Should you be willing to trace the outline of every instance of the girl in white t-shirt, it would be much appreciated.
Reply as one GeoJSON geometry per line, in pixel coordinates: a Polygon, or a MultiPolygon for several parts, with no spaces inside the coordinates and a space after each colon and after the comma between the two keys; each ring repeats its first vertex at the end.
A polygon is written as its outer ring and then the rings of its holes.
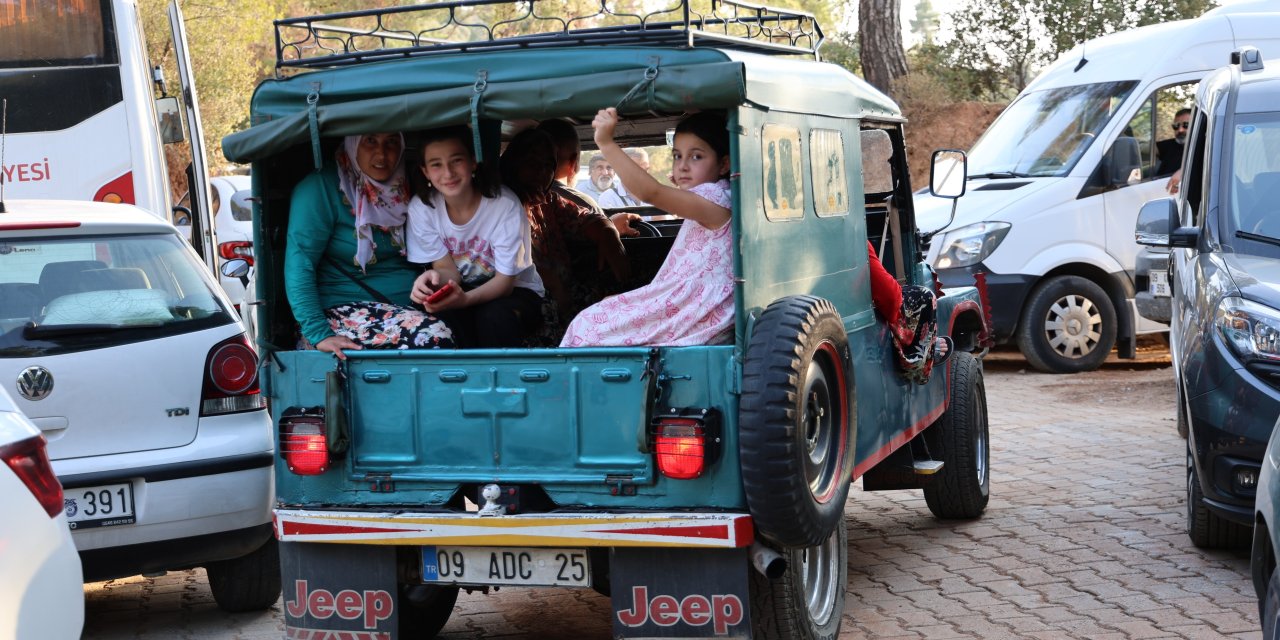
{"type": "Polygon", "coordinates": [[[419,142],[426,185],[409,205],[408,261],[430,264],[430,268],[417,278],[409,298],[445,321],[454,332],[456,341],[463,347],[506,348],[522,346],[526,337],[538,329],[541,322],[543,284],[533,264],[530,226],[521,203],[510,190],[490,188],[476,173],[477,165],[471,147],[472,133],[465,125],[427,131],[419,142]]]}

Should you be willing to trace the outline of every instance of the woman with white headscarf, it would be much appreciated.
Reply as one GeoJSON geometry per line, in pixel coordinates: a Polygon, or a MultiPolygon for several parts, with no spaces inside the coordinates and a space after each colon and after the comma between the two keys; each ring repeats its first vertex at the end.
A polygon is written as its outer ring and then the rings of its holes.
{"type": "Polygon", "coordinates": [[[342,351],[369,348],[454,348],[452,331],[437,318],[411,306],[409,294],[420,268],[405,259],[405,229],[410,193],[404,170],[404,139],[400,133],[377,133],[345,137],[333,163],[303,179],[295,189],[291,201],[284,269],[287,296],[300,328],[302,343],[344,358],[342,351]]]}

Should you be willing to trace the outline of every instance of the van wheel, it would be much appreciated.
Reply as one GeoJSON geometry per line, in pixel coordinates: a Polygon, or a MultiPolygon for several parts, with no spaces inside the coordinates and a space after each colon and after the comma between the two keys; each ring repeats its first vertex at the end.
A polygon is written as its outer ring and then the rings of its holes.
{"type": "Polygon", "coordinates": [[[788,566],[782,576],[772,581],[753,568],[749,568],[749,589],[753,637],[759,640],[834,640],[839,632],[847,584],[848,544],[844,518],[820,545],[783,552],[788,566]]]}
{"type": "Polygon", "coordinates": [[[1246,549],[1252,542],[1252,532],[1250,528],[1221,517],[1209,510],[1205,504],[1197,472],[1196,472],[1188,439],[1187,456],[1187,531],[1191,540],[1196,547],[1204,549],[1246,549]]]}
{"type": "Polygon", "coordinates": [[[1076,276],[1058,276],[1046,280],[1034,289],[1026,304],[1017,334],[1017,346],[1032,367],[1049,373],[1073,373],[1097,369],[1107,358],[1116,340],[1117,316],[1110,299],[1102,288],[1092,281],[1076,276]]]}
{"type": "Polygon", "coordinates": [[[773,302],[761,315],[754,328],[743,368],[743,384],[739,417],[740,458],[746,501],[760,536],[784,548],[804,548],[822,544],[842,519],[852,471],[856,426],[852,380],[845,363],[849,362],[848,340],[841,317],[829,301],[809,296],[792,296],[773,302]]]}
{"type": "Polygon", "coordinates": [[[211,593],[218,607],[224,611],[233,613],[265,610],[277,602],[281,595],[281,577],[278,544],[273,536],[256,550],[242,557],[209,563],[205,567],[211,593]]]}
{"type": "Polygon", "coordinates": [[[947,519],[972,519],[982,515],[989,500],[989,433],[985,391],[981,367],[976,359],[968,353],[958,352],[951,357],[949,370],[950,406],[924,434],[930,452],[944,463],[943,469],[925,486],[923,491],[927,506],[936,517],[947,519]]]}
{"type": "Polygon", "coordinates": [[[450,618],[459,593],[459,587],[435,585],[413,585],[406,588],[402,584],[401,603],[398,620],[398,637],[412,640],[435,638],[450,618]]]}

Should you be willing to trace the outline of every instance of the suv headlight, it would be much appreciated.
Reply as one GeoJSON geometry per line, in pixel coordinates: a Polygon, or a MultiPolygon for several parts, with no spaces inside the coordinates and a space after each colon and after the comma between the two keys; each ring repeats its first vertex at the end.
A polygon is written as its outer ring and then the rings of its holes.
{"type": "Polygon", "coordinates": [[[969,266],[980,262],[992,254],[1011,228],[1011,224],[1000,222],[981,222],[958,228],[945,234],[942,240],[941,249],[935,263],[936,269],[946,269],[969,266]]]}
{"type": "Polygon", "coordinates": [[[1215,314],[1215,325],[1225,342],[1237,356],[1244,360],[1261,360],[1280,361],[1280,311],[1236,297],[1225,297],[1219,304],[1215,314]]]}

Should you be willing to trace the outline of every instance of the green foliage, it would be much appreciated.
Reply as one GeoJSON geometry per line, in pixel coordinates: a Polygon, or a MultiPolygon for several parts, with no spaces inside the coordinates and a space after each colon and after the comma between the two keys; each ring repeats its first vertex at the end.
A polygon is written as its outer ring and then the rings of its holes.
{"type": "Polygon", "coordinates": [[[917,53],[929,66],[923,67],[937,77],[961,99],[1008,100],[1029,83],[1038,69],[1085,40],[1136,27],[1185,18],[1193,18],[1216,5],[1213,0],[967,0],[964,5],[949,15],[953,34],[935,49],[923,49],[917,53]]]}
{"type": "Polygon", "coordinates": [[[918,0],[915,5],[915,18],[910,21],[909,25],[912,33],[920,37],[922,43],[926,45],[933,45],[939,24],[938,13],[934,10],[930,0],[918,0]]]}

